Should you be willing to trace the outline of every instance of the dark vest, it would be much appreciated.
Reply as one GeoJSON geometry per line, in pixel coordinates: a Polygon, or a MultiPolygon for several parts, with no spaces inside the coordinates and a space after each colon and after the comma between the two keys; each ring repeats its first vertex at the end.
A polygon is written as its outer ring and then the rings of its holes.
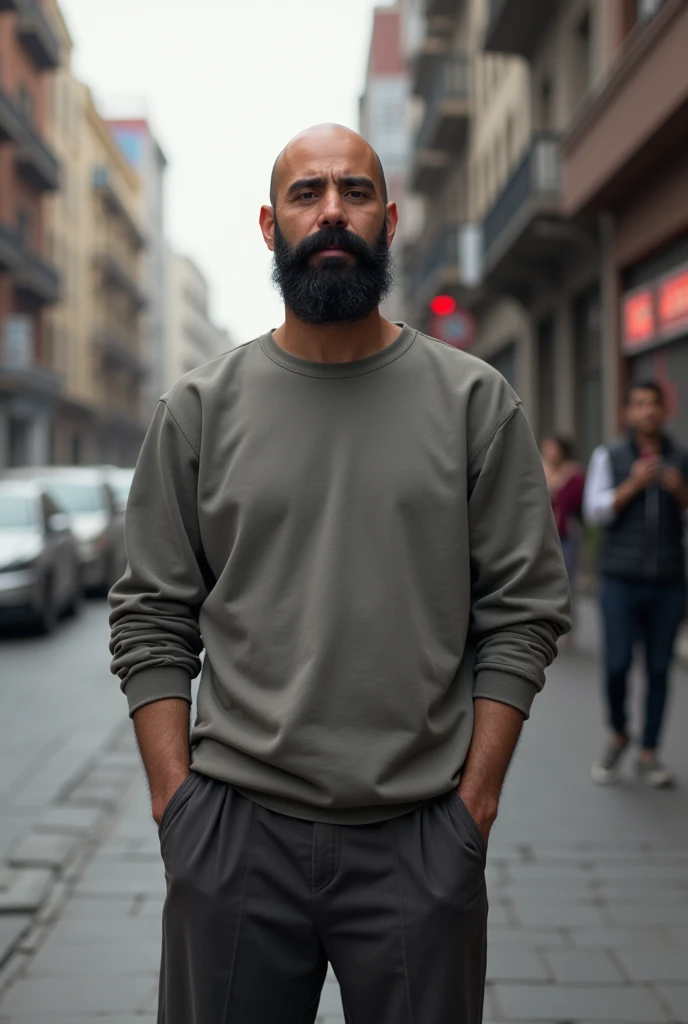
{"type": "MultiPolygon", "coordinates": [[[[600,549],[600,572],[606,576],[652,582],[682,582],[685,577],[685,566],[683,536],[684,525],[682,512],[675,498],[657,484],[649,487],[630,501],[612,523],[604,529],[600,549]]],[[[615,489],[630,476],[632,465],[640,455],[632,435],[628,435],[609,447],[615,489]]],[[[665,464],[675,466],[688,478],[688,455],[664,437],[662,457],[665,464]]]]}

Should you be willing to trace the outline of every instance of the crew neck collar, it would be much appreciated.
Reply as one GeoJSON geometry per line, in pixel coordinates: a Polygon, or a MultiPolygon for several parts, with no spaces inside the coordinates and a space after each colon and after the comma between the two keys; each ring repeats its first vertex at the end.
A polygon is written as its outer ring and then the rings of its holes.
{"type": "Polygon", "coordinates": [[[367,357],[352,361],[336,363],[324,363],[319,361],[305,360],[286,351],[275,341],[272,330],[262,336],[258,339],[262,350],[269,359],[288,370],[305,376],[327,378],[343,378],[363,375],[377,370],[399,358],[409,349],[416,337],[417,332],[404,323],[398,322],[397,326],[401,327],[401,332],[391,344],[367,357]]]}

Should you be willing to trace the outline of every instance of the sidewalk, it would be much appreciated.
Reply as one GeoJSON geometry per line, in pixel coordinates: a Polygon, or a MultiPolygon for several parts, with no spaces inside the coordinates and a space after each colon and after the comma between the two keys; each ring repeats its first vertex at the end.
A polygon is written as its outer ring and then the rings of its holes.
{"type": "MultiPolygon", "coordinates": [[[[610,1021],[619,1024],[688,1023],[688,744],[684,741],[688,716],[688,674],[677,671],[667,736],[666,759],[684,783],[676,791],[654,793],[639,787],[630,772],[618,788],[596,788],[589,782],[589,766],[602,740],[592,610],[584,605],[579,614],[579,649],[558,659],[529,722],[507,784],[502,811],[491,840],[488,867],[490,903],[490,949],[485,1022],[584,1024],[610,1021]]],[[[97,787],[118,770],[123,797],[107,831],[62,881],[10,964],[15,980],[0,999],[0,1021],[4,1024],[89,1024],[102,1019],[114,1024],[138,1024],[155,1019],[160,922],[164,883],[158,845],[130,731],[126,730],[83,785],[97,787]],[[126,772],[134,771],[133,781],[126,783],[126,772]]],[[[321,1006],[320,1024],[343,1024],[335,982],[328,981],[321,1006]]],[[[0,915],[0,930],[10,918],[0,915]]]]}

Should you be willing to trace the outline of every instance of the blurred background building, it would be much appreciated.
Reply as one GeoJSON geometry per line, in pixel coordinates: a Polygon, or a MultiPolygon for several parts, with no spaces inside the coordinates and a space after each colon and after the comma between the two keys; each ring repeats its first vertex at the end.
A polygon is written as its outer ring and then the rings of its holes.
{"type": "Polygon", "coordinates": [[[57,0],[0,0],[0,468],[25,465],[109,463],[126,466],[134,464],[155,402],[180,373],[232,346],[228,335],[208,319],[206,283],[201,270],[188,260],[167,255],[164,181],[167,161],[146,117],[104,119],[90,91],[72,72],[72,40],[57,0]],[[168,289],[168,268],[174,277],[168,289]]]}
{"type": "Polygon", "coordinates": [[[167,259],[167,343],[165,349],[165,389],[169,388],[180,376],[223,353],[232,347],[228,332],[214,324],[209,313],[209,288],[207,280],[197,265],[190,257],[176,253],[168,246],[167,259]]]}
{"type": "Polygon", "coordinates": [[[409,250],[405,283],[407,316],[421,327],[467,348],[495,365],[519,391],[537,436],[557,432],[573,438],[580,458],[619,429],[623,390],[632,377],[655,377],[668,392],[675,434],[688,442],[688,102],[688,2],[682,0],[403,0],[400,6],[411,78],[413,138],[409,186],[423,201],[423,226],[409,250]]]}

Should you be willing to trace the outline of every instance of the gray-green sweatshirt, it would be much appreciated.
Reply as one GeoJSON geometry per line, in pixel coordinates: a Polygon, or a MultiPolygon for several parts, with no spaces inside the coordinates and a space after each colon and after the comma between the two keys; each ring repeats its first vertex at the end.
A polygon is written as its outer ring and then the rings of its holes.
{"type": "Polygon", "coordinates": [[[205,651],[192,744],[194,769],[233,784],[248,797],[275,811],[323,822],[366,823],[398,815],[456,786],[472,734],[474,697],[511,704],[527,715],[568,622],[568,586],[538,452],[519,401],[501,376],[487,364],[405,327],[390,347],[356,362],[327,364],[302,360],[282,350],[269,333],[185,375],[159,404],[141,452],[126,516],[128,571],[111,593],[113,671],[119,675],[131,711],[168,696],[191,700],[191,683],[205,651]]]}

